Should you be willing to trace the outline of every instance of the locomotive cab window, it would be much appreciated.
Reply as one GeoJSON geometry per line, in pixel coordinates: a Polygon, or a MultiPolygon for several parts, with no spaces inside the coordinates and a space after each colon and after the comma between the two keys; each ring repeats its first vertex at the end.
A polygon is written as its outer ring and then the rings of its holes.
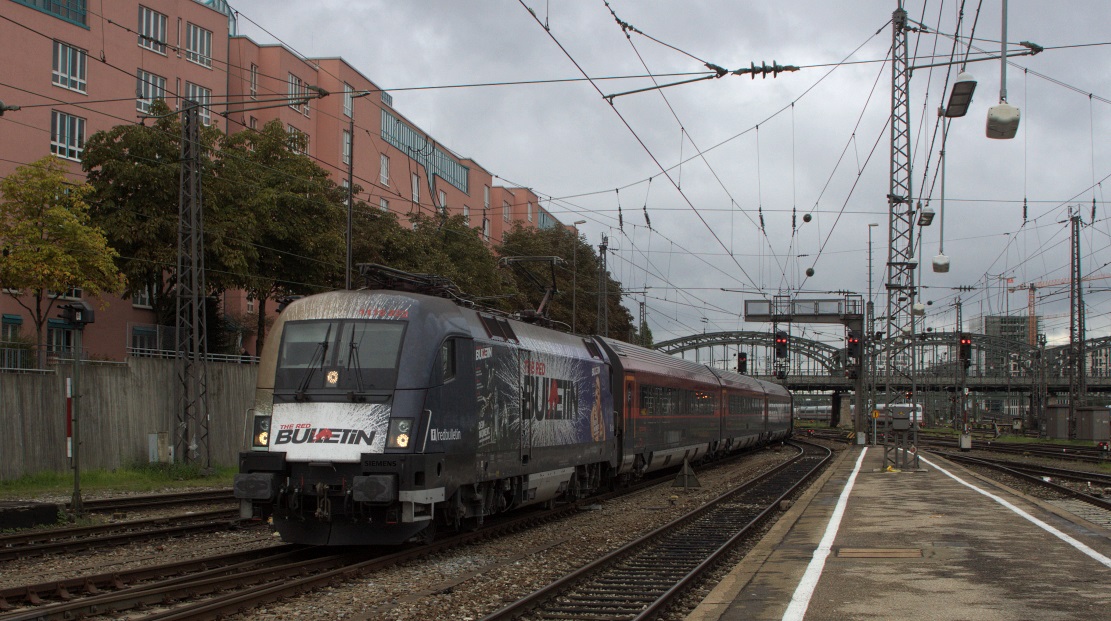
{"type": "Polygon", "coordinates": [[[455,339],[448,339],[441,345],[439,357],[441,370],[441,379],[445,382],[452,380],[456,374],[456,343],[455,339]]]}
{"type": "Polygon", "coordinates": [[[396,382],[397,368],[405,323],[396,321],[341,320],[308,321],[289,321],[284,325],[275,380],[276,390],[294,390],[300,399],[309,391],[340,391],[360,394],[370,390],[391,390],[396,382]]]}

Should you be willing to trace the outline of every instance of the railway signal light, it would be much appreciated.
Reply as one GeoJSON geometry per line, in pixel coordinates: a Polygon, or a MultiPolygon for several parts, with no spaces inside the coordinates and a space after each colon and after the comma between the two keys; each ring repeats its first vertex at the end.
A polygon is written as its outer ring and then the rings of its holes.
{"type": "Polygon", "coordinates": [[[969,368],[971,361],[971,352],[972,338],[971,333],[965,332],[961,332],[959,336],[959,347],[958,356],[964,367],[969,368]]]}
{"type": "Polygon", "coordinates": [[[737,355],[737,372],[743,374],[747,373],[747,352],[739,352],[737,355]]]}
{"type": "Polygon", "coordinates": [[[789,339],[788,334],[784,331],[777,331],[775,334],[775,357],[778,359],[786,359],[788,356],[788,347],[789,339]]]}
{"type": "Polygon", "coordinates": [[[859,360],[861,357],[861,346],[860,339],[853,330],[848,330],[846,339],[849,356],[859,360]]]}

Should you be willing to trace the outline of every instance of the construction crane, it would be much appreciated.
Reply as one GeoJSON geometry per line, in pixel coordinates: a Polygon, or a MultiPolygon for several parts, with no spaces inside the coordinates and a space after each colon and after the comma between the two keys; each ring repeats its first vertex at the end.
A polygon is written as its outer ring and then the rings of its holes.
{"type": "MultiPolygon", "coordinates": [[[[1008,287],[1008,291],[1012,293],[1018,290],[1028,290],[1028,343],[1034,347],[1037,343],[1036,290],[1043,288],[1068,284],[1072,282],[1071,278],[1056,279],[1029,283],[1008,287]]],[[[1111,278],[1111,274],[1104,274],[1100,273],[1081,278],[1081,281],[1091,281],[1111,278]]]]}

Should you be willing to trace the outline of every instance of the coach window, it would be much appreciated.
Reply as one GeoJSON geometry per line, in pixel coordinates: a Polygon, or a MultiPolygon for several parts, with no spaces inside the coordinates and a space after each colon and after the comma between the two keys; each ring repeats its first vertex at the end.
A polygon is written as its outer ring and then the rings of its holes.
{"type": "Polygon", "coordinates": [[[442,345],[440,351],[440,360],[442,379],[445,382],[452,380],[456,374],[455,339],[448,339],[442,345]]]}

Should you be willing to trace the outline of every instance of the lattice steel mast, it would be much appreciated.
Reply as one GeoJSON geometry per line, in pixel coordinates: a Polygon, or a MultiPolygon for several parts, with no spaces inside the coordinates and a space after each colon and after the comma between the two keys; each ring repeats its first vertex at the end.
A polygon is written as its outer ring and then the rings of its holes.
{"type": "Polygon", "coordinates": [[[207,349],[205,305],[206,292],[204,272],[203,215],[199,103],[185,100],[182,113],[177,280],[177,364],[180,387],[174,434],[175,458],[189,464],[201,459],[204,468],[210,467],[209,428],[206,367],[207,349]]]}
{"type": "Polygon", "coordinates": [[[907,37],[907,14],[901,3],[893,14],[892,63],[892,96],[890,181],[888,196],[889,210],[889,250],[887,268],[887,323],[886,336],[888,343],[886,359],[885,388],[887,398],[891,400],[893,374],[909,374],[913,378],[915,370],[915,357],[904,352],[909,347],[913,347],[914,325],[912,313],[916,295],[913,276],[917,263],[914,258],[913,227],[914,214],[911,185],[910,100],[909,94],[910,70],[907,37]]]}

